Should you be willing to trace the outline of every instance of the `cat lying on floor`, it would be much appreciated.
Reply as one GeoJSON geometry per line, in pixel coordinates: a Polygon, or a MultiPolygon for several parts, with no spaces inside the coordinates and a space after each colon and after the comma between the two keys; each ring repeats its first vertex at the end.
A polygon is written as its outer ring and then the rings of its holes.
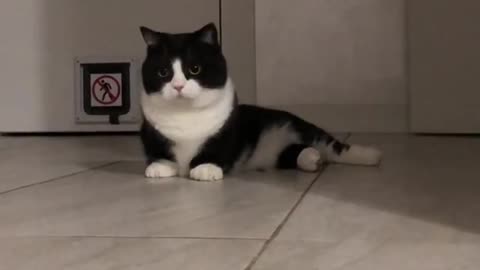
{"type": "Polygon", "coordinates": [[[322,162],[332,162],[363,165],[374,165],[380,163],[381,153],[373,148],[342,143],[320,128],[289,113],[255,106],[238,104],[232,81],[228,73],[227,64],[220,47],[217,30],[214,24],[208,24],[199,30],[191,33],[172,34],[157,32],[142,26],[141,31],[147,46],[147,55],[142,68],[142,77],[145,90],[142,94],[141,101],[144,120],[141,130],[141,136],[148,164],[144,175],[152,178],[161,177],[186,176],[199,181],[213,181],[223,179],[225,173],[238,169],[298,169],[311,172],[318,170],[322,162]]]}

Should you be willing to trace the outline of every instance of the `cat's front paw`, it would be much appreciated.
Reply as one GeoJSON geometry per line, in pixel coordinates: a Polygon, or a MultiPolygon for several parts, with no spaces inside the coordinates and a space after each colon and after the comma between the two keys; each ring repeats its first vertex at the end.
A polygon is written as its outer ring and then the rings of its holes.
{"type": "Polygon", "coordinates": [[[178,173],[178,169],[175,163],[171,161],[165,160],[160,160],[150,164],[146,169],[145,172],[145,176],[149,178],[157,178],[172,177],[177,175],[178,173]]]}
{"type": "Polygon", "coordinates": [[[191,178],[198,181],[215,181],[223,179],[223,169],[214,164],[209,163],[207,164],[201,164],[190,170],[190,178],[191,178]]]}

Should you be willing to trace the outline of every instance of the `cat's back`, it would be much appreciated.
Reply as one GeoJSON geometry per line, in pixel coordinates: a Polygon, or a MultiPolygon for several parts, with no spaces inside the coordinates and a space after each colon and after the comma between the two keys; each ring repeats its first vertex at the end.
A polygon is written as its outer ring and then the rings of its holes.
{"type": "Polygon", "coordinates": [[[290,113],[284,111],[267,108],[253,105],[242,104],[238,106],[238,118],[242,125],[247,125],[252,126],[258,125],[259,127],[263,127],[273,125],[280,125],[288,123],[294,116],[290,113]]]}

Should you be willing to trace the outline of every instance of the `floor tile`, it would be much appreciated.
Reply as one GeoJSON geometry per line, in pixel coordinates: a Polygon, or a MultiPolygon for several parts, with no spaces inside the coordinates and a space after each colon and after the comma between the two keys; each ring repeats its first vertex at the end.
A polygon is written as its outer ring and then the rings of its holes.
{"type": "Polygon", "coordinates": [[[167,236],[268,238],[308,186],[317,175],[294,171],[278,172],[251,172],[229,177],[222,182],[208,183],[197,182],[183,179],[165,179],[152,183],[143,178],[144,163],[131,161],[80,174],[64,179],[5,194],[0,197],[0,236],[67,236],[72,235],[97,236],[167,236]]]}
{"type": "Polygon", "coordinates": [[[55,270],[98,270],[113,269],[164,270],[196,270],[200,269],[217,270],[243,270],[262,245],[262,241],[228,240],[156,239],[124,239],[102,238],[9,238],[0,240],[0,270],[7,270],[13,269],[18,270],[44,269],[55,270]]]}
{"type": "Polygon", "coordinates": [[[339,165],[329,166],[312,188],[277,237],[258,262],[255,269],[321,269],[325,270],[352,269],[420,269],[424,270],[477,269],[479,264],[480,237],[480,198],[477,193],[480,188],[480,173],[477,154],[480,149],[480,140],[473,138],[460,138],[362,135],[353,137],[348,141],[378,145],[386,153],[381,167],[351,167],[339,165]]]}
{"type": "Polygon", "coordinates": [[[29,139],[25,138],[28,142],[0,150],[0,192],[4,192],[9,190],[86,170],[90,168],[121,160],[138,160],[142,159],[140,145],[137,136],[101,136],[97,137],[34,137],[29,139]]]}
{"type": "Polygon", "coordinates": [[[3,150],[8,148],[17,147],[31,143],[36,140],[35,139],[34,137],[22,137],[6,136],[2,136],[0,133],[0,150],[3,150]]]}
{"type": "Polygon", "coordinates": [[[329,244],[316,241],[279,241],[274,244],[265,252],[260,260],[253,269],[258,270],[288,270],[292,269],[311,270],[436,270],[477,270],[480,263],[480,246],[476,243],[447,243],[423,242],[419,243],[406,241],[397,243],[389,241],[382,243],[373,244],[367,239],[354,239],[334,244],[329,244]]]}

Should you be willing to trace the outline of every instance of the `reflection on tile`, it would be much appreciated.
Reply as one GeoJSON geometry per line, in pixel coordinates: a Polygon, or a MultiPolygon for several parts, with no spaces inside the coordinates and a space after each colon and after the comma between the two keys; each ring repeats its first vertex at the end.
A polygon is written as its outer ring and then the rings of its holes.
{"type": "Polygon", "coordinates": [[[437,169],[441,169],[441,167],[452,168],[456,166],[462,166],[462,162],[466,165],[476,164],[477,151],[480,151],[480,137],[429,136],[416,136],[394,135],[379,135],[361,134],[352,136],[349,142],[354,143],[360,143],[376,145],[383,149],[386,155],[386,164],[390,164],[394,166],[400,164],[417,165],[423,167],[426,165],[437,169]]]}
{"type": "Polygon", "coordinates": [[[31,184],[40,182],[85,170],[90,168],[120,160],[137,160],[141,159],[141,149],[138,140],[135,136],[103,136],[99,137],[36,137],[25,140],[32,140],[25,143],[3,149],[0,153],[0,192],[31,184]]]}
{"type": "Polygon", "coordinates": [[[347,240],[334,244],[329,244],[316,241],[278,241],[271,245],[253,269],[258,270],[288,270],[292,269],[313,270],[387,270],[476,270],[480,264],[480,245],[476,243],[464,243],[410,242],[406,241],[394,242],[389,241],[377,242],[365,238],[347,240]]]}
{"type": "Polygon", "coordinates": [[[262,241],[228,240],[201,240],[179,239],[120,239],[98,238],[5,238],[0,241],[0,269],[28,270],[35,269],[64,270],[94,270],[115,269],[170,270],[168,269],[196,270],[200,269],[219,270],[231,269],[236,270],[243,270],[251,259],[261,247],[262,241]]]}
{"type": "Polygon", "coordinates": [[[480,210],[478,157],[473,153],[480,151],[480,140],[464,138],[451,139],[441,138],[394,136],[354,136],[348,141],[379,145],[385,151],[385,159],[379,168],[365,167],[331,166],[324,172],[287,223],[277,238],[260,260],[257,269],[394,269],[435,269],[441,270],[460,269],[477,269],[479,261],[476,255],[480,248],[480,210]],[[287,264],[287,257],[291,263],[288,267],[275,267],[287,264]]]}
{"type": "Polygon", "coordinates": [[[17,235],[26,236],[38,235],[42,236],[49,235],[63,236],[67,235],[156,236],[229,237],[268,238],[316,175],[294,171],[261,173],[253,172],[227,178],[224,182],[212,183],[204,183],[180,179],[165,179],[152,184],[143,178],[144,162],[124,162],[106,168],[77,175],[61,180],[29,188],[0,196],[0,235],[7,236],[17,235]]]}

